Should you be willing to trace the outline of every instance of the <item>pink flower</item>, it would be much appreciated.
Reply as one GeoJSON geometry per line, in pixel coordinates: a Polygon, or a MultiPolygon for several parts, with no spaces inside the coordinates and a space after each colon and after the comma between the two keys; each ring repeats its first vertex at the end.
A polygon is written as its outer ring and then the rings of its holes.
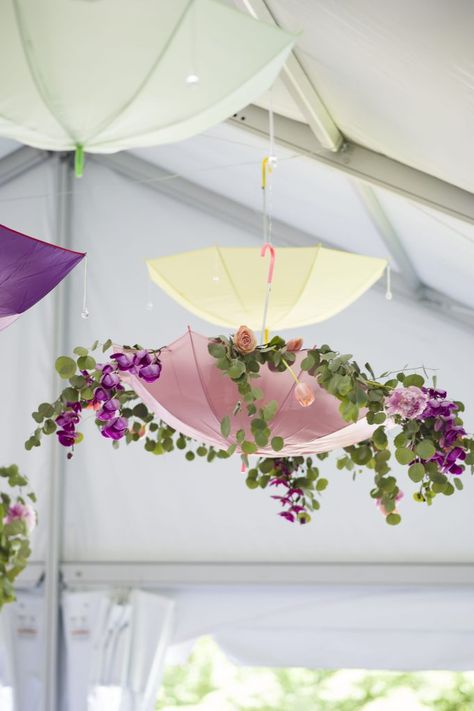
{"type": "Polygon", "coordinates": [[[426,407],[428,402],[429,396],[416,386],[410,386],[408,387],[395,389],[385,400],[385,407],[386,413],[390,416],[399,415],[404,418],[409,419],[416,419],[422,414],[426,407]]]}
{"type": "Polygon", "coordinates": [[[286,344],[286,350],[290,352],[300,351],[303,345],[303,339],[301,338],[297,338],[295,339],[290,339],[286,344]]]}
{"type": "Polygon", "coordinates": [[[301,406],[306,407],[310,406],[314,401],[315,397],[313,389],[307,383],[299,382],[296,386],[294,392],[295,397],[301,406]]]}
{"type": "Polygon", "coordinates": [[[3,523],[6,525],[12,523],[16,520],[21,520],[25,522],[28,533],[32,532],[36,525],[36,511],[28,504],[24,504],[17,502],[9,507],[7,514],[4,518],[3,523]]]}
{"type": "Polygon", "coordinates": [[[257,344],[257,340],[255,334],[251,329],[244,325],[241,325],[237,332],[233,337],[233,343],[235,348],[240,354],[245,355],[252,353],[256,348],[257,344]]]}

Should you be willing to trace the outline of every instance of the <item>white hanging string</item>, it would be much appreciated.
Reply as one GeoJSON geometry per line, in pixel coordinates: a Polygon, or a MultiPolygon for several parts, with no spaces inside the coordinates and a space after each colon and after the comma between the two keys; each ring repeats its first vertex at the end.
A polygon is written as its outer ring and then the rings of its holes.
{"type": "Polygon", "coordinates": [[[87,319],[89,316],[89,311],[87,305],[87,264],[88,258],[86,253],[84,259],[84,263],[83,286],[83,299],[81,315],[82,319],[87,319]]]}
{"type": "Polygon", "coordinates": [[[270,95],[269,116],[269,155],[265,157],[262,163],[262,194],[263,244],[260,256],[264,257],[267,251],[270,250],[270,268],[268,273],[261,333],[261,344],[265,343],[269,337],[266,326],[267,322],[270,297],[271,293],[275,255],[275,251],[272,245],[272,173],[273,169],[276,165],[276,158],[274,154],[274,120],[271,93],[270,95]]]}
{"type": "Polygon", "coordinates": [[[386,291],[385,296],[386,300],[392,300],[393,296],[393,294],[391,290],[391,269],[390,264],[387,264],[386,271],[386,291]]]}
{"type": "Polygon", "coordinates": [[[150,276],[147,273],[147,301],[145,307],[146,311],[152,311],[154,307],[152,296],[152,285],[150,276]]]}

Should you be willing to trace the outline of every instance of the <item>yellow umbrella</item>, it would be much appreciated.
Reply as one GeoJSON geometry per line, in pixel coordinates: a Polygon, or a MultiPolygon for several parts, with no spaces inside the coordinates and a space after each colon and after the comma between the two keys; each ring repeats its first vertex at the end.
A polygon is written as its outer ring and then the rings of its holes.
{"type": "MultiPolygon", "coordinates": [[[[205,320],[223,327],[234,328],[243,323],[254,329],[260,328],[267,289],[268,262],[260,256],[260,248],[226,248],[213,247],[147,260],[149,275],[164,291],[188,310],[205,320]]],[[[366,291],[382,274],[387,265],[386,260],[358,255],[316,245],[311,247],[276,248],[276,259],[266,326],[272,331],[309,325],[330,318],[348,306],[366,291]]]]}

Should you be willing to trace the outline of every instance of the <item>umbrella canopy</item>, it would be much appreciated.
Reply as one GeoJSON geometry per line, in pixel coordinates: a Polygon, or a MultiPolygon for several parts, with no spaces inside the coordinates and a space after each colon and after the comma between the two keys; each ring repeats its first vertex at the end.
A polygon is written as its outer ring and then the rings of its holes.
{"type": "Polygon", "coordinates": [[[0,18],[0,134],[39,148],[66,151],[79,146],[88,151],[104,153],[135,147],[177,141],[201,132],[220,122],[256,99],[269,88],[278,74],[294,42],[294,36],[274,27],[257,21],[215,0],[161,0],[81,2],[15,0],[1,4],[0,18]]]}
{"type": "MultiPolygon", "coordinates": [[[[216,367],[215,359],[208,354],[209,338],[188,330],[184,335],[162,350],[160,357],[163,368],[160,379],[152,383],[147,383],[133,375],[124,374],[123,378],[141,398],[148,408],[170,425],[186,435],[221,449],[226,449],[235,439],[235,434],[240,427],[250,433],[249,417],[242,409],[232,420],[232,428],[228,439],[223,437],[220,430],[220,423],[223,417],[230,414],[240,397],[235,383],[228,378],[216,367]]],[[[273,372],[264,367],[257,382],[264,394],[262,403],[275,399],[280,407],[272,420],[272,435],[283,437],[286,446],[278,454],[269,446],[258,450],[258,454],[266,456],[291,456],[323,452],[357,443],[369,438],[374,428],[363,418],[356,423],[348,424],[339,414],[339,401],[317,385],[314,378],[303,372],[299,373],[300,381],[309,383],[315,390],[315,400],[311,406],[303,408],[293,396],[295,383],[289,372],[273,372]]],[[[298,351],[293,369],[298,373],[301,361],[306,355],[306,351],[298,351]]]]}
{"type": "MultiPolygon", "coordinates": [[[[212,323],[233,329],[243,322],[255,330],[261,326],[267,283],[268,262],[260,257],[260,250],[255,248],[224,248],[213,247],[147,260],[150,278],[187,310],[212,323]]],[[[381,275],[388,263],[384,260],[316,246],[300,248],[277,248],[275,267],[267,323],[268,328],[273,331],[304,326],[328,319],[344,309],[365,292],[381,275]]]]}
{"type": "Polygon", "coordinates": [[[6,328],[24,312],[36,303],[52,290],[83,258],[86,254],[67,249],[33,238],[0,225],[0,330],[6,328]]]}

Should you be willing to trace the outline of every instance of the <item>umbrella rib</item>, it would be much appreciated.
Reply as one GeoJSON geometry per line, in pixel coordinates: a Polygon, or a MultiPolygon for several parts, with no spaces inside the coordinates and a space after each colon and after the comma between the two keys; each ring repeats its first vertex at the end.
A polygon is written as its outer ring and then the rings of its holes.
{"type": "MultiPolygon", "coordinates": [[[[190,339],[194,362],[201,386],[203,392],[208,406],[217,423],[219,424],[219,429],[217,430],[213,428],[214,433],[218,435],[219,438],[224,437],[223,436],[220,430],[220,420],[216,413],[214,408],[210,401],[207,389],[202,378],[197,358],[191,329],[188,328],[189,337],[190,339]]],[[[228,438],[223,438],[227,441],[229,441],[228,438]]]]}
{"type": "Polygon", "coordinates": [[[307,287],[311,277],[313,274],[316,262],[320,252],[321,247],[321,243],[317,244],[312,264],[308,272],[297,299],[295,299],[293,304],[287,311],[279,320],[280,321],[274,325],[276,326],[283,321],[288,318],[294,309],[296,304],[299,303],[307,287]]]}
{"type": "Polygon", "coordinates": [[[51,103],[45,83],[38,68],[37,63],[33,59],[28,48],[32,46],[32,43],[27,35],[25,24],[22,15],[19,4],[19,0],[13,0],[13,6],[20,40],[23,51],[29,70],[31,78],[42,101],[47,109],[64,131],[72,142],[76,144],[79,142],[70,129],[53,108],[51,103]]]}
{"type": "Polygon", "coordinates": [[[98,137],[104,130],[108,128],[126,111],[142,92],[157,68],[176,36],[194,1],[190,0],[189,1],[176,23],[170,35],[149,70],[145,77],[139,85],[132,96],[123,104],[109,117],[90,135],[85,139],[84,143],[89,143],[98,137]]]}
{"type": "Polygon", "coordinates": [[[220,261],[223,269],[227,277],[237,299],[240,304],[243,313],[247,314],[247,310],[240,296],[240,294],[231,276],[226,263],[222,256],[220,248],[217,245],[215,248],[217,252],[220,261]]]}

